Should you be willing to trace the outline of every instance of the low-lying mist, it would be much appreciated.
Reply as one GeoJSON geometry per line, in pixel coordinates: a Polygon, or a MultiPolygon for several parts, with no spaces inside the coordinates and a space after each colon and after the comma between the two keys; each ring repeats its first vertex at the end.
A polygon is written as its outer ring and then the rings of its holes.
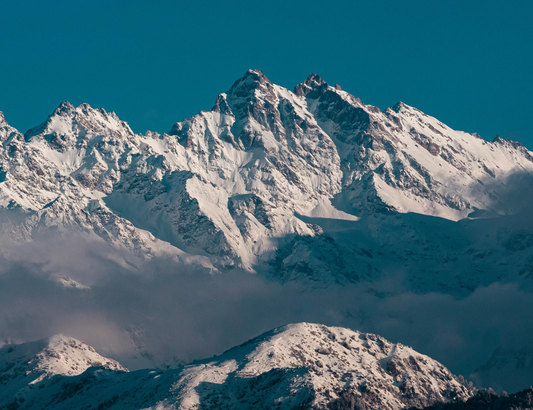
{"type": "MultiPolygon", "coordinates": [[[[502,346],[521,348],[533,342],[533,299],[531,294],[513,285],[496,284],[478,289],[460,300],[444,293],[416,294],[402,290],[398,280],[330,287],[313,290],[307,285],[292,283],[283,284],[237,269],[221,273],[212,273],[202,267],[185,265],[171,258],[142,261],[126,253],[118,252],[102,241],[79,235],[68,236],[50,235],[29,243],[15,244],[8,240],[1,242],[0,271],[0,340],[19,342],[30,341],[61,333],[77,338],[96,348],[100,353],[118,360],[131,369],[178,364],[214,355],[272,328],[293,322],[307,321],[348,327],[360,331],[378,333],[393,342],[401,342],[442,362],[454,373],[468,376],[488,359],[495,349],[502,346]]],[[[522,387],[505,385],[505,380],[481,380],[482,384],[511,389],[522,387]]],[[[524,388],[531,382],[522,380],[524,388]]]]}

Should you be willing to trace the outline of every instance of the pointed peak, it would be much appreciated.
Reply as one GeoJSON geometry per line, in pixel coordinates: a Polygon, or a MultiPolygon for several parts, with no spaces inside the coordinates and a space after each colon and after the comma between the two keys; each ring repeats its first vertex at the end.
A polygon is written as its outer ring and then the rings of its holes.
{"type": "Polygon", "coordinates": [[[316,73],[312,73],[312,74],[308,76],[306,80],[301,84],[295,86],[294,91],[298,96],[305,96],[314,90],[319,89],[323,87],[327,87],[327,83],[316,73]]]}
{"type": "Polygon", "coordinates": [[[326,83],[318,74],[314,73],[313,73],[308,76],[304,83],[305,84],[309,86],[317,85],[319,86],[326,83]]]}
{"type": "Polygon", "coordinates": [[[233,115],[233,113],[227,102],[227,96],[224,92],[218,96],[214,106],[213,105],[212,111],[225,115],[233,115]]]}
{"type": "Polygon", "coordinates": [[[397,113],[401,111],[403,110],[401,109],[408,109],[409,107],[409,106],[401,101],[400,101],[394,105],[394,106],[390,108],[397,113]]]}
{"type": "Polygon", "coordinates": [[[243,77],[244,78],[251,77],[255,77],[261,79],[265,79],[263,80],[269,81],[267,77],[263,74],[261,70],[257,69],[249,69],[245,74],[243,77]]]}
{"type": "Polygon", "coordinates": [[[507,138],[503,138],[499,135],[497,135],[492,141],[492,143],[503,145],[505,145],[513,147],[513,148],[523,152],[529,152],[529,151],[522,143],[507,138]]]}
{"type": "Polygon", "coordinates": [[[7,122],[5,119],[4,115],[2,111],[0,111],[0,126],[4,126],[9,124],[7,122]]]}
{"type": "Polygon", "coordinates": [[[410,115],[413,115],[421,117],[429,117],[429,115],[417,108],[413,106],[407,104],[401,101],[397,103],[392,107],[387,108],[386,113],[389,109],[397,113],[405,112],[409,112],[410,115]]]}
{"type": "Polygon", "coordinates": [[[29,141],[32,137],[41,133],[45,131],[49,125],[56,121],[58,117],[69,118],[73,118],[76,112],[76,108],[68,101],[62,101],[59,105],[54,111],[44,122],[26,131],[26,133],[24,134],[26,141],[29,141]]]}
{"type": "Polygon", "coordinates": [[[59,115],[63,116],[71,114],[75,109],[75,108],[71,103],[67,101],[63,101],[56,109],[53,114],[54,115],[59,115]]]}
{"type": "Polygon", "coordinates": [[[63,101],[53,113],[52,116],[56,115],[67,116],[71,116],[77,112],[87,113],[93,111],[97,111],[105,115],[108,113],[102,108],[98,108],[96,109],[92,107],[87,103],[83,103],[76,107],[68,101],[63,101]]]}
{"type": "MultiPolygon", "coordinates": [[[[75,108],[87,111],[88,110],[93,110],[93,108],[87,103],[83,103],[81,104],[75,108]]],[[[105,112],[106,111],[102,108],[100,108],[97,110],[105,112]]]]}
{"type": "Polygon", "coordinates": [[[103,117],[107,119],[109,117],[113,118],[118,121],[122,121],[120,119],[115,112],[111,111],[112,112],[108,112],[103,108],[93,108],[90,104],[86,103],[83,103],[74,109],[79,114],[89,115],[95,113],[101,114],[103,117]]]}
{"type": "Polygon", "coordinates": [[[77,108],[67,101],[63,101],[56,109],[44,122],[37,126],[29,129],[24,135],[27,142],[34,137],[39,135],[44,138],[57,149],[61,150],[66,149],[76,143],[76,139],[87,134],[108,134],[116,137],[119,135],[133,135],[133,132],[126,122],[121,120],[114,112],[107,112],[102,108],[93,109],[88,103],[80,104],[77,108]]]}
{"type": "Polygon", "coordinates": [[[233,95],[241,97],[250,93],[250,91],[255,90],[261,87],[270,87],[273,85],[270,81],[260,70],[256,69],[250,69],[241,78],[236,81],[228,92],[229,95],[233,95]]]}
{"type": "Polygon", "coordinates": [[[256,83],[271,83],[269,79],[265,76],[261,70],[257,69],[250,69],[238,80],[237,80],[235,84],[240,83],[249,83],[247,84],[256,83]]]}

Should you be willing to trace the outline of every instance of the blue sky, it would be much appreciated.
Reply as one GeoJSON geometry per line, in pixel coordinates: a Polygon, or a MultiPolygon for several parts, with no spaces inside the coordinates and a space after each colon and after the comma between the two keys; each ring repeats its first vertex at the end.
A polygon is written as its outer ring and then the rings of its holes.
{"type": "Polygon", "coordinates": [[[212,107],[218,93],[226,91],[249,68],[259,68],[274,82],[291,89],[315,71],[330,83],[337,83],[366,103],[385,108],[400,100],[438,118],[454,128],[477,133],[489,140],[497,134],[520,141],[533,150],[533,117],[531,110],[533,59],[533,1],[511,2],[466,0],[358,1],[211,1],[205,0],[177,1],[53,1],[16,2],[0,0],[0,107],[9,123],[23,132],[43,121],[65,99],[77,105],[83,102],[115,112],[137,132],[169,130],[174,122],[212,107]]]}

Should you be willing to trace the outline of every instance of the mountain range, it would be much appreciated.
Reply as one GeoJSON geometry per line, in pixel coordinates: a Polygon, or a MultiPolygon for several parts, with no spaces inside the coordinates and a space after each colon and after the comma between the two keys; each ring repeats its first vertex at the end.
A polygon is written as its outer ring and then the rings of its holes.
{"type": "MultiPolygon", "coordinates": [[[[98,236],[114,246],[125,248],[145,258],[169,253],[216,270],[238,267],[254,272],[265,271],[281,275],[283,280],[311,278],[322,283],[373,279],[375,267],[364,257],[377,249],[361,249],[355,260],[342,260],[342,245],[326,236],[319,220],[339,220],[355,230],[376,231],[382,215],[415,214],[453,221],[514,214],[520,204],[513,195],[532,178],[533,155],[520,144],[498,138],[489,143],[477,135],[455,131],[413,107],[400,103],[382,112],[312,74],[292,92],[271,82],[259,70],[250,70],[226,92],[218,96],[212,109],[173,125],[168,134],[136,134],[114,114],[82,104],[78,108],[65,101],[42,124],[22,134],[0,117],[0,206],[7,216],[2,218],[3,229],[15,240],[26,241],[48,229],[75,230],[98,236]],[[330,266],[326,253],[334,255],[338,262],[330,266]]],[[[528,246],[530,237],[502,239],[512,249],[528,246]]]]}
{"type": "MultiPolygon", "coordinates": [[[[165,261],[165,268],[178,274],[186,269],[226,277],[237,271],[259,276],[272,283],[298,285],[301,293],[355,287],[382,301],[403,295],[445,295],[459,301],[495,284],[531,292],[533,273],[533,221],[532,214],[533,153],[519,143],[497,137],[490,142],[475,134],[453,130],[437,119],[401,102],[383,111],[313,74],[291,91],[271,82],[260,70],[250,70],[226,92],[219,94],[212,109],[171,125],[167,133],[134,133],[126,122],[103,109],[63,102],[43,123],[23,133],[9,125],[0,112],[0,256],[5,264],[31,260],[35,269],[44,269],[52,282],[65,291],[88,292],[105,285],[106,278],[70,266],[60,269],[27,253],[13,251],[12,244],[52,243],[57,236],[68,242],[73,234],[100,248],[95,260],[107,260],[119,269],[141,272],[147,261],[165,261]]],[[[0,406],[30,408],[48,398],[48,408],[77,408],[81,400],[89,400],[97,408],[164,408],[176,405],[180,408],[246,408],[255,400],[275,408],[375,408],[404,408],[472,397],[474,389],[432,359],[373,335],[319,325],[301,324],[278,329],[218,357],[170,370],[140,370],[128,372],[116,361],[104,358],[78,340],[62,335],[27,344],[8,344],[0,350],[0,381],[6,385],[0,406]]],[[[533,374],[530,360],[533,356],[526,336],[515,346],[502,346],[470,372],[477,385],[485,387],[512,379],[512,388],[520,389],[533,374]]],[[[353,301],[354,309],[342,314],[366,324],[369,315],[357,310],[358,299],[353,301]]],[[[137,347],[143,344],[143,333],[133,326],[126,329],[137,347]]],[[[519,311],[508,320],[518,320],[528,312],[519,311]]],[[[178,351],[173,366],[185,361],[178,351]]]]}

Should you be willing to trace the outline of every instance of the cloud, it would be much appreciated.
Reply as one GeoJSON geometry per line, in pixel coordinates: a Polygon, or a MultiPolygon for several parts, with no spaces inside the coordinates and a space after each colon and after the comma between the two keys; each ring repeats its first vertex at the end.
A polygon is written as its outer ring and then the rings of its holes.
{"type": "Polygon", "coordinates": [[[398,289],[400,281],[383,281],[379,283],[336,286],[314,290],[297,283],[281,284],[261,276],[238,270],[214,274],[199,266],[184,265],[171,259],[135,260],[136,270],[117,263],[118,258],[133,258],[130,254],[117,252],[110,259],[111,248],[104,242],[73,235],[66,237],[52,235],[42,240],[24,244],[3,243],[0,263],[0,340],[30,341],[60,333],[75,337],[95,347],[100,353],[117,359],[130,368],[179,363],[214,355],[272,328],[293,322],[306,321],[349,327],[353,329],[380,334],[391,341],[405,344],[440,361],[456,373],[467,375],[486,361],[493,351],[502,344],[519,347],[532,344],[533,336],[533,299],[530,293],[512,285],[495,284],[477,289],[471,295],[459,299],[445,294],[416,294],[398,289]],[[91,289],[64,288],[56,278],[67,275],[91,289]]]}

